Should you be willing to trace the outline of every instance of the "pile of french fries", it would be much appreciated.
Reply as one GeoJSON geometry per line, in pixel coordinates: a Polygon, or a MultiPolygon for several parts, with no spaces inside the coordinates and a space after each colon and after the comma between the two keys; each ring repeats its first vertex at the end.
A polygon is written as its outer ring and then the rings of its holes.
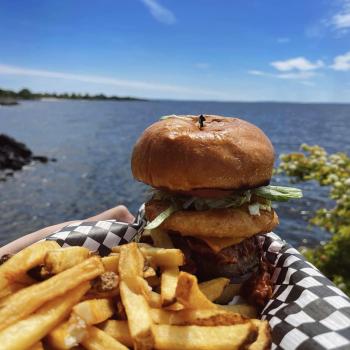
{"type": "MultiPolygon", "coordinates": [[[[238,349],[261,350],[270,348],[270,330],[267,322],[256,319],[256,311],[250,305],[220,305],[216,303],[227,291],[229,280],[220,278],[198,284],[196,277],[179,269],[184,263],[184,256],[181,251],[172,247],[170,241],[159,241],[159,237],[153,237],[155,245],[164,245],[156,247],[142,243],[131,243],[116,247],[109,256],[101,257],[82,247],[61,248],[56,242],[50,241],[36,243],[13,256],[0,266],[0,349],[8,350],[71,349],[103,350],[142,349],[178,349],[185,350],[238,349]]],[[[230,294],[238,292],[231,288],[230,294]]]]}

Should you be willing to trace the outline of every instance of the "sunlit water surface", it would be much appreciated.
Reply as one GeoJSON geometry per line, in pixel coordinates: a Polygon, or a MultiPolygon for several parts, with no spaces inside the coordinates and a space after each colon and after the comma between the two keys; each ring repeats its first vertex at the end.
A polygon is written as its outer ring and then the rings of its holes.
{"type": "MultiPolygon", "coordinates": [[[[130,157],[133,145],[140,134],[147,126],[165,114],[191,114],[212,113],[230,116],[239,116],[261,127],[271,139],[278,154],[297,151],[301,143],[319,144],[331,152],[350,150],[349,134],[350,130],[350,105],[263,103],[229,103],[161,101],[141,102],[63,101],[49,102],[26,102],[14,107],[0,107],[0,133],[6,133],[26,143],[35,153],[57,158],[57,162],[31,165],[0,183],[0,245],[47,225],[69,220],[87,217],[120,203],[126,204],[134,214],[145,198],[145,186],[133,180],[130,168],[130,157]]],[[[277,208],[281,223],[275,231],[294,245],[314,245],[328,237],[322,230],[308,226],[307,220],[317,208],[332,205],[327,196],[328,188],[321,188],[315,183],[299,184],[304,192],[304,199],[281,204],[277,208]]],[[[288,184],[288,179],[275,176],[273,184],[288,184]]]]}

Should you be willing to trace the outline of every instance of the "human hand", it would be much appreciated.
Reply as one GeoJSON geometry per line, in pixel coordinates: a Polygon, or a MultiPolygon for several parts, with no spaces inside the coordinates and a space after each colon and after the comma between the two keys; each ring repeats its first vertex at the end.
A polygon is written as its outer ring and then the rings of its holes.
{"type": "MultiPolygon", "coordinates": [[[[65,222],[44,228],[24,236],[0,248],[0,257],[6,254],[13,254],[34,243],[42,239],[59,230],[65,226],[82,220],[75,220],[71,221],[65,222]]],[[[83,220],[86,221],[90,221],[109,220],[116,219],[114,220],[130,223],[134,222],[134,217],[124,205],[119,205],[94,216],[83,220]]]]}

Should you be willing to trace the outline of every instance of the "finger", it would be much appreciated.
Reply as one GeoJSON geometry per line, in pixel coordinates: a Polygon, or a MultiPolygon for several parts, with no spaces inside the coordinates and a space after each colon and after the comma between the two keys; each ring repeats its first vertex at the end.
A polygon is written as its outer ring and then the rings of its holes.
{"type": "Polygon", "coordinates": [[[127,208],[123,205],[119,205],[115,207],[105,211],[95,216],[89,218],[86,220],[109,220],[114,219],[118,221],[122,221],[124,222],[131,223],[133,222],[135,218],[134,217],[127,208]]]}
{"type": "Polygon", "coordinates": [[[65,226],[76,221],[70,221],[66,222],[47,227],[32,233],[24,236],[0,248],[0,257],[5,254],[13,254],[38,241],[59,230],[65,226]]]}
{"type": "MultiPolygon", "coordinates": [[[[0,256],[7,254],[13,254],[38,241],[45,238],[51,234],[72,223],[77,222],[77,220],[54,225],[47,227],[27,235],[16,240],[0,248],[0,256]]],[[[109,220],[114,219],[118,221],[122,221],[127,223],[131,223],[134,221],[134,217],[125,206],[121,205],[118,206],[103,212],[95,216],[91,217],[85,220],[93,221],[98,220],[109,220]]]]}

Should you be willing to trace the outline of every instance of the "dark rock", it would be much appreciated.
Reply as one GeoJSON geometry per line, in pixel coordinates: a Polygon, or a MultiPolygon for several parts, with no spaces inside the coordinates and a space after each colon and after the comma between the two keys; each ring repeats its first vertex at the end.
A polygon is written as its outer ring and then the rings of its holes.
{"type": "Polygon", "coordinates": [[[32,160],[41,162],[42,163],[47,163],[48,161],[48,157],[44,156],[34,156],[33,155],[32,160]]]}
{"type": "MultiPolygon", "coordinates": [[[[15,140],[15,139],[8,136],[4,134],[0,134],[0,170],[10,169],[14,171],[22,169],[23,166],[32,162],[33,161],[37,161],[43,163],[47,163],[49,160],[49,158],[45,156],[41,156],[33,155],[31,150],[24,144],[15,140]]],[[[13,175],[13,172],[7,170],[5,174],[7,176],[13,175]]]]}
{"type": "Polygon", "coordinates": [[[0,169],[9,169],[18,170],[22,168],[26,164],[30,163],[32,155],[32,153],[25,145],[6,135],[0,133],[0,169]]]}
{"type": "Polygon", "coordinates": [[[11,106],[18,105],[18,103],[16,99],[15,98],[7,97],[1,97],[0,95],[0,105],[7,106],[11,106]]]}

